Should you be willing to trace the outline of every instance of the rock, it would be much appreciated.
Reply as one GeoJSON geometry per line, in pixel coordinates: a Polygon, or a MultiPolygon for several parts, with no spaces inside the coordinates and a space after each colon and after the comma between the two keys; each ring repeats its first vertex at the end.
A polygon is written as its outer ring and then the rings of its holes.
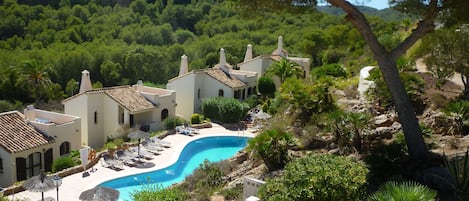
{"type": "Polygon", "coordinates": [[[436,111],[432,111],[430,112],[425,114],[424,117],[424,123],[431,128],[432,128],[434,134],[449,135],[457,135],[461,134],[462,126],[462,120],[460,116],[455,114],[449,114],[449,115],[442,112],[436,111]]]}
{"type": "Polygon", "coordinates": [[[379,127],[389,127],[394,123],[395,119],[392,115],[384,114],[382,115],[381,115],[374,117],[372,121],[374,124],[375,125],[379,127]]]}

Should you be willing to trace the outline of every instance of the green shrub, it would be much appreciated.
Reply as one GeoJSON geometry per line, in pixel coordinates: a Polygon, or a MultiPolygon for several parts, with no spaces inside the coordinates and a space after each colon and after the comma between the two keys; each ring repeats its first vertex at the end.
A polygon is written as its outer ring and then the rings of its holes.
{"type": "Polygon", "coordinates": [[[469,148],[468,148],[463,156],[457,156],[453,158],[450,158],[445,155],[444,156],[444,163],[446,167],[449,171],[451,175],[455,182],[454,190],[456,194],[460,199],[461,200],[468,200],[469,196],[469,148]]]}
{"type": "Polygon", "coordinates": [[[68,157],[61,157],[53,161],[52,167],[52,171],[55,172],[57,172],[68,168],[73,167],[78,164],[72,158],[67,156],[68,157]]]}
{"type": "Polygon", "coordinates": [[[223,189],[220,192],[220,194],[227,200],[237,200],[242,197],[243,191],[243,185],[241,184],[239,184],[234,187],[235,188],[223,189]]]}
{"type": "Polygon", "coordinates": [[[411,201],[434,201],[437,194],[437,192],[425,186],[415,182],[408,182],[400,183],[393,181],[389,181],[380,187],[378,191],[373,194],[369,199],[371,201],[390,201],[394,200],[411,201]]]}
{"type": "Polygon", "coordinates": [[[142,186],[141,190],[135,191],[131,193],[132,200],[137,201],[151,201],[155,200],[162,201],[184,201],[188,199],[189,195],[181,189],[177,187],[167,188],[165,189],[158,185],[154,185],[148,184],[142,186]]]}
{"type": "Polygon", "coordinates": [[[183,119],[176,117],[171,117],[169,118],[165,118],[167,119],[163,120],[163,124],[166,130],[170,130],[175,128],[176,126],[183,125],[184,121],[183,119]]]}
{"type": "Polygon", "coordinates": [[[202,123],[204,119],[202,115],[195,113],[191,115],[191,124],[198,124],[202,123]]]}
{"type": "Polygon", "coordinates": [[[346,71],[344,69],[340,64],[335,63],[333,64],[327,64],[320,67],[316,68],[313,69],[311,74],[312,74],[314,78],[318,78],[327,76],[338,77],[336,78],[341,77],[345,78],[347,75],[346,71]]]}
{"type": "Polygon", "coordinates": [[[253,139],[249,140],[247,150],[253,152],[257,158],[258,157],[262,159],[269,170],[272,171],[283,168],[289,161],[290,159],[288,152],[289,147],[292,146],[293,141],[292,139],[292,135],[280,128],[272,128],[262,132],[253,139]]]}
{"type": "Polygon", "coordinates": [[[276,91],[276,87],[274,82],[272,78],[267,76],[261,76],[257,82],[257,86],[259,93],[266,97],[273,97],[276,91]]]}
{"type": "Polygon", "coordinates": [[[249,109],[249,105],[247,103],[243,103],[235,99],[231,98],[216,97],[214,98],[203,99],[202,107],[203,115],[213,120],[217,120],[226,123],[236,123],[243,119],[246,115],[249,109]]]}
{"type": "Polygon", "coordinates": [[[363,200],[366,193],[366,180],[368,171],[364,164],[352,160],[343,156],[323,155],[313,155],[298,159],[286,165],[283,176],[267,180],[265,185],[261,186],[258,192],[261,200],[270,201],[282,201],[286,200],[293,201],[298,200],[331,201],[335,200],[339,201],[348,201],[363,200]]]}

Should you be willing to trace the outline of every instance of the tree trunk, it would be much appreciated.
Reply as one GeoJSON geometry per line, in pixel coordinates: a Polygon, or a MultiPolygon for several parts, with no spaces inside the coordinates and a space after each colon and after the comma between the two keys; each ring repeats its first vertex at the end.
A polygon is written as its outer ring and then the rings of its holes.
{"type": "Polygon", "coordinates": [[[378,58],[378,64],[382,73],[387,86],[392,97],[395,108],[398,114],[399,120],[402,125],[403,130],[410,158],[416,160],[421,160],[425,159],[427,154],[427,150],[426,145],[424,141],[417,117],[413,108],[409,97],[399,76],[399,73],[395,61],[385,56],[381,58],[378,58]]]}
{"type": "Polygon", "coordinates": [[[345,0],[326,0],[332,5],[342,9],[348,14],[344,17],[348,21],[356,28],[372,51],[383,75],[384,79],[393,99],[404,133],[409,155],[412,160],[424,160],[427,154],[427,150],[417,118],[406,91],[400,78],[396,63],[396,60],[402,55],[418,40],[426,34],[434,30],[435,27],[434,22],[439,12],[438,5],[438,0],[429,0],[427,11],[422,19],[418,23],[416,28],[412,30],[411,34],[398,45],[390,51],[386,50],[379,42],[371,29],[371,27],[365,16],[354,6],[349,2],[345,0]]]}

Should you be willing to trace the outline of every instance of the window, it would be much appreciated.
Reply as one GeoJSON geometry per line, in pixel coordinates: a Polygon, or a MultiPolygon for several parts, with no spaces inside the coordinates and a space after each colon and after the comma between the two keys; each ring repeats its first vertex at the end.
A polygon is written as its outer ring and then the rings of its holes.
{"type": "Polygon", "coordinates": [[[218,94],[219,97],[224,97],[224,93],[223,89],[219,89],[218,94]]]}
{"type": "Polygon", "coordinates": [[[131,128],[133,128],[135,125],[134,119],[134,115],[133,114],[129,114],[129,123],[131,128]]]}
{"type": "Polygon", "coordinates": [[[29,176],[30,177],[34,176],[39,174],[42,166],[41,161],[42,163],[41,154],[42,153],[36,152],[31,154],[28,157],[29,166],[26,168],[29,176]]]}
{"type": "Polygon", "coordinates": [[[201,98],[200,89],[200,87],[197,92],[197,96],[199,100],[201,98]]]}
{"type": "Polygon", "coordinates": [[[168,116],[168,109],[163,109],[161,112],[161,120],[163,120],[167,118],[168,116]]]}
{"type": "Polygon", "coordinates": [[[125,124],[124,123],[124,112],[122,107],[119,107],[118,110],[118,121],[119,125],[125,124]]]}
{"type": "Polygon", "coordinates": [[[95,110],[94,115],[94,123],[97,124],[97,113],[95,110]]]}
{"type": "Polygon", "coordinates": [[[0,174],[3,174],[3,162],[1,157],[0,160],[0,174]]]}
{"type": "Polygon", "coordinates": [[[246,93],[245,95],[246,89],[243,89],[242,92],[242,100],[244,100],[246,96],[245,97],[246,93]]]}
{"type": "Polygon", "coordinates": [[[70,143],[68,142],[63,142],[60,146],[60,154],[61,156],[67,154],[71,153],[70,152],[70,143]]]}
{"type": "Polygon", "coordinates": [[[236,90],[234,93],[234,99],[240,99],[241,95],[240,92],[241,94],[241,90],[236,90]]]}
{"type": "Polygon", "coordinates": [[[248,94],[246,95],[250,96],[252,93],[252,88],[250,86],[247,91],[248,94]]]}

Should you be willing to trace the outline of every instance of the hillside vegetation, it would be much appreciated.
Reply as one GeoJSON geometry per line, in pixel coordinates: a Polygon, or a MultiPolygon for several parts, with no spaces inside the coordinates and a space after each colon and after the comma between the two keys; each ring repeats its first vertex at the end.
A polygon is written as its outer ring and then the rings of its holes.
{"type": "MultiPolygon", "coordinates": [[[[254,55],[269,54],[275,49],[278,35],[284,36],[284,46],[292,56],[312,57],[312,67],[333,63],[343,64],[353,75],[361,65],[368,65],[372,62],[365,44],[357,32],[340,17],[308,10],[294,15],[289,13],[282,14],[264,13],[250,19],[239,15],[232,5],[223,1],[190,1],[186,0],[170,1],[121,0],[117,1],[96,0],[44,1],[22,0],[3,0],[0,5],[0,100],[5,100],[11,103],[17,102],[16,106],[33,102],[47,102],[51,100],[60,100],[77,92],[82,69],[90,70],[92,79],[96,87],[133,84],[139,79],[162,86],[177,74],[181,55],[186,54],[189,58],[190,69],[208,68],[218,63],[218,49],[225,48],[228,62],[235,65],[243,60],[247,44],[253,44],[254,55]]],[[[391,30],[402,29],[401,22],[394,23],[375,17],[370,17],[374,27],[384,39],[394,37],[386,34],[391,30]]],[[[10,105],[3,110],[12,109],[10,105]]]]}

